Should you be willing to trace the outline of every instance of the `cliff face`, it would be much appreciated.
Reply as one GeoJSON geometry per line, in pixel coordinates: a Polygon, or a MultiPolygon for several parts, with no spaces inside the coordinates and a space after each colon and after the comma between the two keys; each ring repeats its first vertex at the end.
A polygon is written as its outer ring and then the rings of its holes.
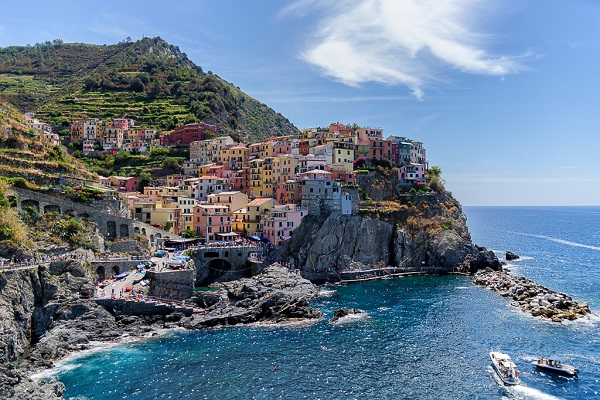
{"type": "MultiPolygon", "coordinates": [[[[12,270],[0,272],[0,398],[39,399],[61,398],[65,387],[56,381],[35,383],[8,363],[26,355],[30,357],[23,363],[36,367],[44,367],[51,366],[51,357],[61,356],[73,349],[73,340],[68,334],[61,340],[50,341],[44,338],[45,333],[61,320],[65,314],[76,312],[77,308],[70,308],[74,302],[85,302],[80,299],[80,293],[93,288],[84,268],[75,262],[62,262],[53,264],[50,268],[41,267],[22,270],[12,270]],[[36,342],[38,346],[32,347],[36,342]]],[[[92,308],[96,308],[94,303],[88,302],[92,308]]]]}
{"type": "Polygon", "coordinates": [[[330,215],[325,218],[313,217],[306,218],[294,233],[291,242],[277,255],[284,259],[293,259],[295,264],[308,276],[328,275],[330,280],[337,273],[346,270],[378,268],[388,266],[410,269],[419,269],[423,266],[435,266],[462,272],[469,272],[488,266],[498,270],[500,266],[493,253],[472,244],[466,223],[466,217],[459,203],[447,193],[398,197],[395,201],[373,201],[366,205],[355,215],[330,215]]]}

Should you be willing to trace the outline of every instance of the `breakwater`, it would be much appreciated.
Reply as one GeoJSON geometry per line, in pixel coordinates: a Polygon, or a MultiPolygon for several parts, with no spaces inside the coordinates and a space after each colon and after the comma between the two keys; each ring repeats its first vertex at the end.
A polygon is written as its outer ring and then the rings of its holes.
{"type": "Polygon", "coordinates": [[[508,297],[512,299],[511,305],[515,306],[532,315],[548,318],[555,322],[561,322],[564,320],[574,320],[582,317],[590,313],[588,303],[575,301],[569,296],[563,293],[557,292],[538,284],[531,280],[521,276],[515,276],[506,271],[481,270],[476,273],[473,278],[473,282],[486,287],[501,294],[504,297],[508,297]]]}

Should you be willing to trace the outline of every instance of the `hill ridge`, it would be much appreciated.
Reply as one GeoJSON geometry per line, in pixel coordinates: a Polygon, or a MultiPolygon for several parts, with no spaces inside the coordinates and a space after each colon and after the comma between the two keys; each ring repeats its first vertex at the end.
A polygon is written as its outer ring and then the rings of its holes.
{"type": "Polygon", "coordinates": [[[64,43],[60,40],[29,46],[13,46],[0,49],[0,97],[15,105],[23,111],[35,111],[40,118],[56,125],[66,126],[72,119],[128,117],[167,132],[188,122],[204,122],[216,125],[220,132],[245,141],[259,141],[272,135],[281,136],[295,133],[299,130],[286,118],[259,101],[242,92],[239,88],[210,72],[206,73],[178,48],[159,37],[145,38],[135,41],[126,41],[110,45],[99,45],[79,43],[64,43]]]}

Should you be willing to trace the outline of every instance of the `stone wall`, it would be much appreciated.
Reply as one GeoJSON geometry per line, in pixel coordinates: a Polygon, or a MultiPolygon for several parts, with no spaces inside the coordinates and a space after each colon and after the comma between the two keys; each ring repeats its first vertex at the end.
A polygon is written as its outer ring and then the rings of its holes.
{"type": "Polygon", "coordinates": [[[188,316],[190,316],[193,312],[193,308],[181,307],[163,303],[159,304],[156,302],[149,302],[127,301],[120,299],[96,299],[95,302],[114,315],[136,315],[140,316],[159,315],[168,315],[174,312],[180,312],[188,316]]]}
{"type": "Polygon", "coordinates": [[[190,269],[188,270],[182,270],[154,272],[150,271],[146,273],[146,278],[150,281],[149,290],[149,295],[154,297],[177,300],[183,300],[191,297],[194,293],[195,270],[190,269]]]}
{"type": "Polygon", "coordinates": [[[132,252],[138,250],[138,245],[136,240],[121,240],[113,242],[107,247],[109,247],[109,251],[117,253],[121,253],[132,252]]]}

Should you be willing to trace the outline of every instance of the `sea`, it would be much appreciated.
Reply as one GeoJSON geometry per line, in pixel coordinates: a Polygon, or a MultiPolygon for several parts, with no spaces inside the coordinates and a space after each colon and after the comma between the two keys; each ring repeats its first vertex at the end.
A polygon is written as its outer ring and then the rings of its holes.
{"type": "Polygon", "coordinates": [[[526,314],[510,306],[509,300],[483,287],[474,285],[467,276],[420,276],[323,287],[321,298],[312,304],[324,312],[325,318],[315,323],[286,326],[244,326],[195,331],[169,331],[158,337],[96,349],[71,356],[43,375],[43,379],[54,378],[65,383],[67,399],[444,399],[599,399],[600,392],[600,207],[464,207],[473,242],[494,250],[502,260],[507,249],[522,257],[505,265],[515,275],[522,275],[554,290],[566,293],[578,301],[588,302],[593,314],[583,319],[559,324],[526,314]],[[493,350],[508,353],[520,370],[521,385],[509,387],[501,384],[492,369],[488,353],[493,350]],[[537,370],[531,363],[541,357],[555,357],[580,369],[579,378],[566,378],[537,370]],[[358,308],[367,312],[361,317],[348,318],[334,325],[328,321],[339,307],[358,308]]]}

